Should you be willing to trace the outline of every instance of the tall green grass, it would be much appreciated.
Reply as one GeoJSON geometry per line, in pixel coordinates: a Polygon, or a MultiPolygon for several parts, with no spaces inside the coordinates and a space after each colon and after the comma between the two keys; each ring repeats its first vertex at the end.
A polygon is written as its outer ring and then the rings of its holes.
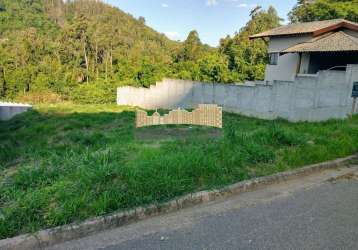
{"type": "Polygon", "coordinates": [[[161,128],[142,128],[153,134],[153,138],[144,140],[136,140],[135,115],[133,109],[111,105],[88,105],[84,106],[67,104],[36,108],[7,122],[0,122],[0,238],[5,238],[28,232],[82,220],[91,217],[155,202],[162,202],[190,192],[218,187],[242,180],[287,170],[310,164],[350,155],[358,151],[358,116],[342,121],[331,121],[320,123],[289,123],[283,120],[266,121],[225,113],[223,136],[216,138],[206,135],[210,128],[178,126],[174,128],[186,128],[190,136],[167,138],[160,137],[161,128]]]}

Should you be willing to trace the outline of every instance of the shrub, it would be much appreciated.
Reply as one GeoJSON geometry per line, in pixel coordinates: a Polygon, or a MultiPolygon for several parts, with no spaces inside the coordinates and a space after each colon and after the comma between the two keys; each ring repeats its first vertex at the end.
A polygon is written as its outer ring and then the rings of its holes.
{"type": "Polygon", "coordinates": [[[293,132],[287,129],[288,128],[285,129],[281,126],[274,123],[269,129],[270,138],[279,145],[292,146],[296,146],[301,145],[305,143],[305,139],[303,134],[295,132],[293,132]]]}
{"type": "Polygon", "coordinates": [[[84,84],[79,86],[72,91],[70,95],[70,99],[75,102],[77,103],[84,104],[101,104],[114,103],[116,98],[115,90],[116,90],[115,86],[111,86],[111,84],[105,85],[107,84],[97,83],[93,83],[89,84],[84,84]]]}
{"type": "Polygon", "coordinates": [[[35,104],[51,103],[52,104],[60,103],[63,101],[63,97],[59,95],[58,94],[48,90],[41,90],[37,91],[32,91],[18,96],[16,99],[17,102],[35,104]]]}

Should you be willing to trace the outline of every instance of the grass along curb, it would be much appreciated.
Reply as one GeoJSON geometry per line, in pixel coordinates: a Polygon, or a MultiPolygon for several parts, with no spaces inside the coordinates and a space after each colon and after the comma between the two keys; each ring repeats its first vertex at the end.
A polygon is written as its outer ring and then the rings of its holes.
{"type": "Polygon", "coordinates": [[[109,229],[122,226],[151,217],[164,214],[211,201],[221,197],[225,197],[262,188],[266,186],[324,170],[336,168],[340,167],[358,158],[358,154],[346,157],[327,162],[316,164],[290,171],[274,174],[269,176],[256,178],[251,180],[243,181],[220,189],[208,191],[203,191],[186,195],[165,203],[159,204],[153,204],[149,206],[141,207],[126,211],[99,217],[87,220],[81,223],[76,223],[68,225],[56,227],[51,229],[42,230],[34,234],[25,234],[12,238],[0,240],[0,249],[13,249],[22,250],[37,249],[86,236],[109,229]]]}
{"type": "Polygon", "coordinates": [[[332,120],[320,123],[292,123],[282,120],[269,121],[251,118],[229,113],[223,113],[224,126],[222,130],[199,126],[161,126],[135,129],[135,114],[131,108],[114,105],[89,105],[57,104],[51,105],[35,106],[33,110],[18,116],[9,121],[0,122],[0,240],[28,233],[32,234],[40,230],[81,222],[92,218],[151,204],[163,203],[184,195],[202,190],[210,190],[257,177],[287,171],[311,164],[347,156],[356,153],[358,148],[358,116],[343,120],[332,120]],[[178,137],[172,136],[177,131],[178,137]]]}

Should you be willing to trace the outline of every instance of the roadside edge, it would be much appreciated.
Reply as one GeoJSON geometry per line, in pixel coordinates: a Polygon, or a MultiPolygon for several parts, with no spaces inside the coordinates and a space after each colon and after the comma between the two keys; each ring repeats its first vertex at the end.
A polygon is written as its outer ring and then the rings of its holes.
{"type": "Polygon", "coordinates": [[[70,224],[49,229],[42,230],[33,234],[27,234],[21,235],[11,238],[0,240],[0,249],[8,250],[12,249],[21,250],[39,249],[72,240],[81,238],[99,232],[110,229],[127,225],[131,223],[146,219],[151,217],[165,214],[186,208],[216,200],[216,199],[256,190],[267,186],[314,173],[324,170],[338,168],[343,166],[358,158],[358,154],[330,161],[311,165],[293,170],[275,174],[268,176],[256,178],[236,183],[216,190],[204,191],[194,193],[179,197],[168,202],[140,207],[123,212],[119,212],[90,219],[83,222],[70,224]]]}

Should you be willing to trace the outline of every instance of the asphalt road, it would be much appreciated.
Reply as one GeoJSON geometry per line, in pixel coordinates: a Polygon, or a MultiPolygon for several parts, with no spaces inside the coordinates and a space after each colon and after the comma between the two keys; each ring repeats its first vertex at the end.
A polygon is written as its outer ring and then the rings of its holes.
{"type": "Polygon", "coordinates": [[[358,171],[355,167],[338,170],[332,170],[279,184],[273,185],[263,189],[188,209],[167,215],[153,218],[120,228],[104,232],[96,235],[55,246],[50,249],[104,249],[108,250],[131,249],[354,249],[358,249],[358,171]]]}

